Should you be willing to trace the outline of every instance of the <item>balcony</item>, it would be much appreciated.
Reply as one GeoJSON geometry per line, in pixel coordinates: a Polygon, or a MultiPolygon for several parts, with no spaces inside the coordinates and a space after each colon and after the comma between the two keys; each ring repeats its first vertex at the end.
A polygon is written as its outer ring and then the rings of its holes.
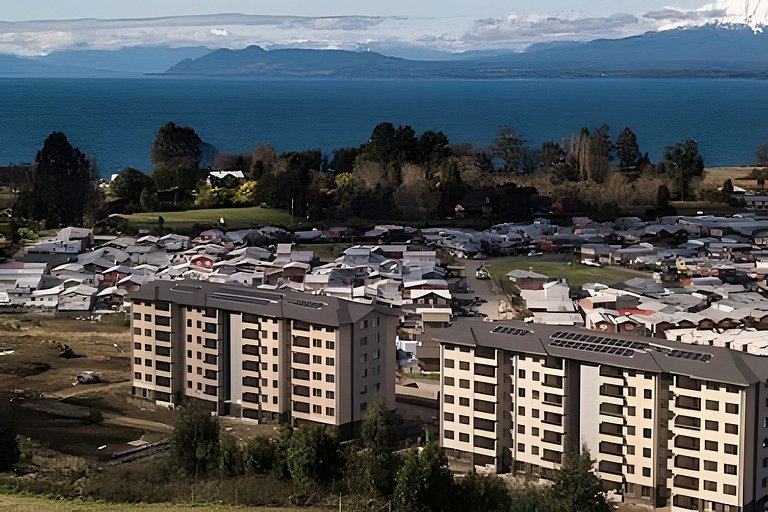
{"type": "Polygon", "coordinates": [[[701,411],[701,400],[698,398],[691,397],[683,395],[678,395],[675,400],[675,407],[682,409],[701,411]]]}
{"type": "Polygon", "coordinates": [[[542,459],[548,462],[560,464],[562,457],[562,453],[554,450],[544,449],[542,455],[542,459]]]}
{"type": "Polygon", "coordinates": [[[549,393],[544,393],[543,402],[544,404],[558,406],[563,406],[563,397],[560,395],[549,393]]]}
{"type": "Polygon", "coordinates": [[[674,445],[676,448],[680,448],[689,450],[698,451],[700,450],[700,441],[698,438],[688,437],[690,436],[677,435],[674,439],[674,445]]]}
{"type": "Polygon", "coordinates": [[[605,365],[601,365],[599,371],[600,376],[611,377],[623,379],[623,370],[619,368],[605,365]]]}
{"type": "Polygon", "coordinates": [[[600,414],[615,417],[623,417],[624,415],[623,407],[622,405],[607,403],[601,403],[599,409],[600,414]]]}
{"type": "Polygon", "coordinates": [[[548,412],[544,413],[543,423],[551,424],[553,425],[562,426],[562,415],[554,413],[548,412]]]}
{"type": "Polygon", "coordinates": [[[563,377],[547,374],[545,374],[544,379],[542,383],[543,386],[561,389],[563,388],[563,377]]]}
{"type": "Polygon", "coordinates": [[[542,438],[541,438],[543,442],[560,446],[562,445],[562,440],[563,434],[547,430],[544,430],[542,438]]]}
{"type": "Polygon", "coordinates": [[[300,364],[308,365],[310,362],[310,357],[308,353],[293,352],[293,363],[300,364]]]}
{"type": "Polygon", "coordinates": [[[678,468],[695,471],[699,471],[700,467],[700,459],[692,457],[680,455],[674,456],[674,467],[678,468]]]}
{"type": "Polygon", "coordinates": [[[690,416],[678,415],[675,418],[675,427],[680,428],[694,430],[701,430],[701,420],[702,419],[690,416]]]}
{"type": "Polygon", "coordinates": [[[260,363],[253,361],[249,361],[247,360],[242,362],[242,369],[248,371],[255,372],[259,372],[260,370],[260,363]]]}
{"type": "Polygon", "coordinates": [[[599,431],[601,434],[613,436],[618,437],[623,437],[623,425],[621,425],[605,422],[601,422],[599,427],[599,431]]]}
{"type": "Polygon", "coordinates": [[[623,456],[623,445],[617,443],[607,442],[604,441],[599,443],[599,452],[605,454],[617,456],[623,456]]]}
{"type": "Polygon", "coordinates": [[[602,384],[599,389],[599,395],[614,398],[618,398],[623,399],[623,389],[621,386],[610,384],[602,384]]]}
{"type": "Polygon", "coordinates": [[[699,489],[699,479],[697,478],[681,475],[676,475],[673,480],[673,486],[684,489],[698,491],[699,489]]]}
{"type": "Polygon", "coordinates": [[[699,499],[679,494],[675,494],[673,498],[673,506],[679,508],[695,511],[699,511],[699,499]]]}
{"type": "Polygon", "coordinates": [[[474,366],[474,374],[478,376],[495,377],[496,373],[496,368],[492,366],[483,364],[475,363],[474,366]]]}
{"type": "Polygon", "coordinates": [[[303,336],[294,336],[293,339],[293,346],[298,347],[305,348],[309,348],[310,344],[310,341],[309,337],[303,336]]]}
{"type": "Polygon", "coordinates": [[[604,460],[599,462],[598,469],[601,473],[606,473],[616,475],[623,475],[623,468],[622,464],[614,462],[604,460]]]}
{"type": "Polygon", "coordinates": [[[474,401],[474,410],[478,412],[488,413],[491,414],[495,414],[496,410],[496,403],[483,400],[476,399],[474,401]]]}

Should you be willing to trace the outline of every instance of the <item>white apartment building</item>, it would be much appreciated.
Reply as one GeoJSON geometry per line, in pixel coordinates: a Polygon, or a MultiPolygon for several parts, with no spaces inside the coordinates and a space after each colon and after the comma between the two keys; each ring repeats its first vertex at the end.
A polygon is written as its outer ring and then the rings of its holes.
{"type": "Polygon", "coordinates": [[[219,414],[268,422],[291,421],[294,425],[304,423],[324,424],[337,428],[342,439],[355,436],[370,399],[381,394],[389,408],[395,409],[394,378],[396,361],[395,342],[399,313],[398,309],[294,292],[267,290],[197,281],[152,281],[131,296],[133,344],[133,396],[168,406],[195,399],[219,414]]]}
{"type": "Polygon", "coordinates": [[[467,320],[434,332],[433,339],[441,343],[441,442],[449,456],[500,472],[510,471],[547,477],[560,466],[564,453],[586,445],[597,462],[598,475],[606,488],[620,491],[628,501],[644,504],[656,510],[731,512],[764,511],[768,494],[768,363],[760,357],[719,347],[698,347],[675,342],[620,334],[604,334],[573,327],[467,320]]]}

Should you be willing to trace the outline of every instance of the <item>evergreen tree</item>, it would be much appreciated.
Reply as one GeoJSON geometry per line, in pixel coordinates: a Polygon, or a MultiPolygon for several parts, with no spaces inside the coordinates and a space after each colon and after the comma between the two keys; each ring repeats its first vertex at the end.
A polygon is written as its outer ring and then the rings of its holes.
{"type": "Polygon", "coordinates": [[[565,453],[561,470],[556,473],[552,490],[556,497],[562,504],[562,511],[567,512],[608,512],[613,511],[615,507],[607,500],[599,479],[593,469],[595,460],[591,458],[589,450],[584,445],[580,453],[565,453]]]}
{"type": "Polygon", "coordinates": [[[98,177],[93,171],[87,156],[78,148],[73,148],[64,133],[54,131],[47,137],[41,150],[37,152],[30,182],[25,191],[20,194],[16,208],[18,213],[29,218],[45,222],[47,227],[52,228],[61,225],[83,225],[84,214],[91,206],[89,202],[98,201],[98,177]]]}
{"type": "Polygon", "coordinates": [[[363,450],[362,457],[362,464],[365,477],[370,489],[386,497],[390,496],[393,489],[396,470],[396,461],[394,453],[397,449],[399,434],[399,418],[395,412],[386,408],[386,404],[381,396],[377,396],[369,403],[362,426],[360,439],[363,450]]]}
{"type": "Polygon", "coordinates": [[[110,192],[115,198],[124,200],[126,205],[136,208],[140,205],[141,193],[147,187],[154,187],[154,183],[151,177],[139,170],[129,167],[124,169],[117,174],[110,184],[109,188],[110,192]]]}
{"type": "Polygon", "coordinates": [[[698,150],[698,146],[695,140],[688,139],[683,143],[678,142],[673,146],[666,147],[660,167],[661,171],[670,172],[677,174],[681,184],[681,200],[691,199],[688,192],[692,178],[699,177],[703,174],[704,166],[704,161],[698,150]]]}
{"type": "Polygon", "coordinates": [[[639,145],[637,141],[637,137],[635,133],[626,126],[623,131],[617,136],[616,143],[616,150],[619,160],[619,167],[623,169],[631,168],[636,166],[641,155],[639,145]]]}
{"type": "Polygon", "coordinates": [[[497,134],[490,146],[492,154],[505,162],[506,170],[512,172],[521,172],[523,169],[525,144],[527,142],[516,128],[504,125],[501,125],[497,134]]]}

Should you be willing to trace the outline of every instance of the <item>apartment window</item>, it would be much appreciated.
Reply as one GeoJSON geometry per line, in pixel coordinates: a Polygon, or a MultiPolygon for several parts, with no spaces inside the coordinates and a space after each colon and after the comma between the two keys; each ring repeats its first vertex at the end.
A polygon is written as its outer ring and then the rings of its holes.
{"type": "Polygon", "coordinates": [[[309,371],[305,370],[297,369],[293,369],[293,378],[299,380],[309,380],[309,371]]]}
{"type": "Polygon", "coordinates": [[[705,491],[717,492],[717,483],[713,481],[704,480],[703,483],[703,487],[705,491]]]}
{"type": "Polygon", "coordinates": [[[537,446],[533,446],[532,445],[531,450],[532,455],[538,455],[539,453],[539,447],[537,446]]]}
{"type": "Polygon", "coordinates": [[[627,435],[634,436],[635,434],[635,427],[631,425],[630,425],[628,426],[627,427],[627,435]]]}
{"type": "Polygon", "coordinates": [[[449,422],[453,422],[454,420],[454,413],[444,412],[444,421],[449,422]]]}
{"type": "MultiPolygon", "coordinates": [[[[145,344],[144,346],[144,350],[147,351],[151,351],[152,349],[152,345],[150,344],[145,344]]],[[[190,358],[191,356],[191,352],[189,356],[190,358]]]]}
{"type": "Polygon", "coordinates": [[[738,453],[738,449],[737,445],[725,443],[724,446],[724,451],[726,454],[737,455],[738,453]]]}
{"type": "Polygon", "coordinates": [[[144,329],[144,336],[151,337],[152,333],[151,329],[144,329]]]}
{"type": "Polygon", "coordinates": [[[135,327],[134,326],[133,333],[135,335],[141,335],[141,328],[135,327]]]}
{"type": "Polygon", "coordinates": [[[636,407],[634,406],[628,406],[627,410],[628,414],[628,416],[630,416],[634,417],[636,414],[636,407]]]}
{"type": "Polygon", "coordinates": [[[719,391],[719,385],[718,383],[708,382],[706,384],[706,388],[709,390],[719,391]]]}
{"type": "Polygon", "coordinates": [[[469,389],[470,387],[470,385],[469,380],[465,379],[460,379],[459,383],[459,387],[463,389],[469,389]]]}
{"type": "Polygon", "coordinates": [[[539,418],[540,414],[539,410],[537,409],[532,409],[531,412],[531,416],[534,418],[539,418]]]}
{"type": "Polygon", "coordinates": [[[718,451],[719,447],[718,442],[709,440],[705,440],[705,450],[714,451],[718,451]]]}
{"type": "Polygon", "coordinates": [[[730,403],[726,403],[726,408],[725,406],[726,413],[734,414],[738,414],[739,412],[739,405],[737,404],[730,403]]]}
{"type": "Polygon", "coordinates": [[[650,477],[651,475],[651,468],[647,467],[643,467],[642,472],[644,477],[650,477]]]}
{"type": "Polygon", "coordinates": [[[723,466],[723,472],[726,474],[733,475],[737,475],[737,465],[725,464],[723,466]]]}
{"type": "Polygon", "coordinates": [[[525,452],[525,445],[522,443],[518,443],[517,447],[517,451],[523,453],[525,452]]]}
{"type": "Polygon", "coordinates": [[[719,425],[717,421],[709,420],[705,420],[705,429],[707,430],[714,431],[718,431],[719,429],[719,425]]]}
{"type": "Polygon", "coordinates": [[[187,387],[188,389],[192,389],[192,381],[187,381],[187,387]]]}
{"type": "Polygon", "coordinates": [[[627,396],[632,397],[636,396],[636,388],[634,387],[628,387],[627,390],[627,396]]]}
{"type": "Polygon", "coordinates": [[[322,346],[322,340],[317,338],[313,338],[312,341],[312,346],[315,348],[321,348],[322,346]]]}
{"type": "Polygon", "coordinates": [[[518,405],[517,408],[517,415],[520,416],[525,416],[525,407],[521,406],[523,405],[518,405]]]}
{"type": "Polygon", "coordinates": [[[539,372],[534,371],[533,373],[532,371],[532,380],[536,382],[537,382],[540,380],[540,376],[539,372]]]}
{"type": "Polygon", "coordinates": [[[328,341],[328,339],[325,343],[326,347],[326,349],[333,350],[335,349],[335,342],[333,341],[328,341]]]}
{"type": "Polygon", "coordinates": [[[727,484],[723,484],[723,493],[727,495],[731,495],[734,496],[737,494],[737,490],[736,486],[727,484]]]}
{"type": "Polygon", "coordinates": [[[326,415],[331,417],[335,416],[335,410],[334,408],[326,407],[326,415]]]}
{"type": "Polygon", "coordinates": [[[312,372],[312,379],[315,380],[322,380],[322,373],[320,372],[312,372]]]}
{"type": "Polygon", "coordinates": [[[704,460],[703,467],[705,471],[712,471],[716,472],[717,470],[718,464],[716,461],[704,460]]]}
{"type": "Polygon", "coordinates": [[[647,399],[651,399],[652,397],[652,391],[648,389],[644,390],[644,398],[647,399]]]}
{"type": "Polygon", "coordinates": [[[634,465],[627,465],[626,468],[626,472],[629,474],[633,474],[635,473],[635,469],[634,465]]]}
{"type": "Polygon", "coordinates": [[[207,333],[216,333],[216,327],[217,327],[215,323],[207,322],[206,321],[203,331],[207,333]]]}
{"type": "Polygon", "coordinates": [[[141,350],[141,343],[137,342],[136,341],[133,345],[133,350],[141,350]]]}
{"type": "Polygon", "coordinates": [[[368,391],[367,386],[368,385],[365,385],[361,387],[360,394],[367,394],[368,391]]]}
{"type": "Polygon", "coordinates": [[[453,404],[454,402],[454,396],[452,395],[444,395],[444,402],[448,404],[453,404]]]}
{"type": "Polygon", "coordinates": [[[326,399],[335,399],[335,392],[333,391],[326,391],[325,394],[326,399]]]}
{"type": "Polygon", "coordinates": [[[648,439],[652,438],[652,429],[648,428],[644,428],[643,431],[643,437],[648,439]]]}
{"type": "Polygon", "coordinates": [[[464,371],[468,371],[470,369],[470,365],[469,362],[464,361],[460,361],[459,364],[459,369],[464,371]]]}
{"type": "Polygon", "coordinates": [[[523,379],[525,378],[525,370],[523,369],[519,369],[518,372],[518,378],[523,379]]]}
{"type": "Polygon", "coordinates": [[[469,398],[465,397],[460,397],[459,401],[459,405],[463,407],[469,407],[470,403],[470,402],[469,398]]]}
{"type": "Polygon", "coordinates": [[[139,380],[141,380],[142,376],[143,375],[139,372],[135,372],[134,375],[134,379],[139,380]]]}
{"type": "Polygon", "coordinates": [[[144,365],[147,367],[152,367],[152,360],[150,359],[145,359],[144,361],[144,365]]]}
{"type": "Polygon", "coordinates": [[[705,406],[707,410],[718,411],[719,409],[719,403],[716,401],[710,400],[706,400],[705,405],[705,406]]]}
{"type": "Polygon", "coordinates": [[[364,336],[360,338],[360,345],[363,346],[367,345],[367,336],[364,336]]]}
{"type": "Polygon", "coordinates": [[[142,360],[140,357],[135,357],[134,360],[134,364],[139,365],[141,364],[142,360]]]}
{"type": "Polygon", "coordinates": [[[462,424],[464,424],[468,425],[470,423],[469,418],[469,417],[464,415],[460,415],[459,418],[459,422],[462,424]]]}
{"type": "Polygon", "coordinates": [[[729,434],[738,434],[738,425],[727,423],[725,425],[725,432],[729,434]]]}
{"type": "Polygon", "coordinates": [[[312,359],[313,364],[322,364],[322,357],[318,355],[314,355],[313,354],[312,359]]]}
{"type": "Polygon", "coordinates": [[[145,377],[145,381],[150,382],[152,382],[152,375],[150,374],[146,374],[145,377]]]}
{"type": "Polygon", "coordinates": [[[460,433],[459,436],[459,441],[462,442],[469,442],[469,434],[467,433],[460,433]]]}
{"type": "Polygon", "coordinates": [[[335,381],[335,376],[332,374],[327,374],[326,377],[326,382],[330,383],[334,383],[335,381]]]}
{"type": "Polygon", "coordinates": [[[644,409],[644,418],[647,419],[651,419],[652,417],[652,411],[653,410],[645,408],[647,409],[644,409]]]}
{"type": "Polygon", "coordinates": [[[451,430],[444,430],[444,438],[447,439],[454,439],[454,432],[451,430]]]}
{"type": "Polygon", "coordinates": [[[628,445],[625,447],[627,455],[634,455],[635,453],[635,446],[632,445],[628,445]]]}
{"type": "Polygon", "coordinates": [[[646,448],[648,447],[644,448],[643,449],[643,457],[646,458],[651,458],[652,454],[652,452],[651,448],[646,448]]]}
{"type": "Polygon", "coordinates": [[[517,429],[517,433],[520,434],[524,435],[525,433],[525,426],[521,424],[518,424],[517,429]]]}
{"type": "Polygon", "coordinates": [[[330,366],[334,366],[335,364],[335,359],[330,357],[326,357],[325,361],[326,365],[330,366]]]}
{"type": "Polygon", "coordinates": [[[540,392],[537,390],[532,390],[532,398],[538,400],[540,397],[540,392]]]}
{"type": "Polygon", "coordinates": [[[539,427],[532,427],[531,430],[531,435],[535,437],[539,437],[539,427]]]}
{"type": "Polygon", "coordinates": [[[313,405],[312,408],[312,412],[315,414],[321,414],[322,412],[322,406],[318,405],[313,405]]]}
{"type": "Polygon", "coordinates": [[[518,388],[518,397],[524,398],[526,394],[525,392],[525,388],[518,388]]]}
{"type": "MultiPolygon", "coordinates": [[[[321,397],[322,395],[322,390],[318,388],[313,388],[312,391],[313,396],[316,397],[321,397]]],[[[296,386],[294,386],[294,389],[296,389],[296,386]]]]}
{"type": "Polygon", "coordinates": [[[445,359],[444,362],[444,366],[447,368],[454,368],[454,360],[452,359],[445,359]]]}

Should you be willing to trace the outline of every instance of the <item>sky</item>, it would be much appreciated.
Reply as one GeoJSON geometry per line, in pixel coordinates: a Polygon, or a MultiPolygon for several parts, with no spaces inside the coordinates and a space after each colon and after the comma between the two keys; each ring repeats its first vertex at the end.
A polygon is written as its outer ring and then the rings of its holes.
{"type": "Polygon", "coordinates": [[[600,38],[620,38],[641,33],[715,21],[747,22],[755,26],[768,21],[768,3],[757,0],[696,0],[505,0],[391,0],[372,2],[356,0],[189,0],[30,0],[4,2],[0,17],[0,52],[28,56],[42,55],[62,49],[116,49],[136,45],[197,46],[239,48],[254,44],[270,49],[295,47],[329,49],[371,50],[390,55],[413,58],[439,58],[439,54],[502,49],[521,50],[532,44],[556,41],[582,41],[600,38]]]}

